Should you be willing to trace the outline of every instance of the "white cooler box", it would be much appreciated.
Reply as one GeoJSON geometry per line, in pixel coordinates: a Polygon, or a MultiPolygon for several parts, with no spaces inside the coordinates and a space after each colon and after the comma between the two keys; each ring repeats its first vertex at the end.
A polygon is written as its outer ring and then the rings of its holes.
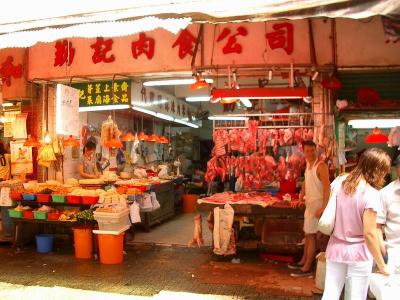
{"type": "Polygon", "coordinates": [[[128,224],[130,227],[129,210],[130,209],[126,209],[123,211],[118,213],[102,212],[98,212],[94,211],[94,219],[98,222],[99,228],[99,230],[104,231],[119,231],[126,227],[128,224]]]}

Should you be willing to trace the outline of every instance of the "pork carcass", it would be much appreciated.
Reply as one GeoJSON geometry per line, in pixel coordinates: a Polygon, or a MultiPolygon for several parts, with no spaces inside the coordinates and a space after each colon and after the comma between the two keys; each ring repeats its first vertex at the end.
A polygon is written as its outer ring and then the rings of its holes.
{"type": "Polygon", "coordinates": [[[278,130],[274,129],[271,132],[271,145],[273,149],[273,151],[276,155],[278,151],[278,144],[279,134],[278,130]]]}
{"type": "Polygon", "coordinates": [[[228,149],[228,151],[229,153],[233,151],[237,151],[239,147],[238,140],[240,138],[238,135],[238,131],[237,129],[233,129],[229,131],[228,149]]]}
{"type": "Polygon", "coordinates": [[[249,138],[246,142],[247,145],[246,146],[247,152],[249,153],[257,151],[257,139],[258,125],[258,121],[254,120],[250,120],[249,122],[248,120],[248,126],[249,138]]]}
{"type": "Polygon", "coordinates": [[[266,154],[266,149],[268,140],[270,135],[270,131],[267,129],[260,129],[258,133],[259,138],[259,152],[264,155],[266,154]]]}
{"type": "Polygon", "coordinates": [[[214,133],[214,147],[212,151],[212,156],[218,156],[216,157],[222,156],[226,154],[226,150],[225,147],[228,143],[229,139],[228,138],[228,132],[225,130],[216,130],[214,133]]]}
{"type": "Polygon", "coordinates": [[[297,145],[300,151],[302,149],[303,133],[303,129],[299,128],[300,129],[296,129],[294,133],[294,138],[297,145]]]}
{"type": "Polygon", "coordinates": [[[284,130],[283,139],[284,144],[289,146],[293,144],[294,134],[294,130],[289,128],[284,130]]]}
{"type": "Polygon", "coordinates": [[[284,179],[286,175],[287,171],[286,159],[282,156],[280,156],[278,160],[278,165],[276,170],[277,172],[277,178],[280,180],[284,179]]]}

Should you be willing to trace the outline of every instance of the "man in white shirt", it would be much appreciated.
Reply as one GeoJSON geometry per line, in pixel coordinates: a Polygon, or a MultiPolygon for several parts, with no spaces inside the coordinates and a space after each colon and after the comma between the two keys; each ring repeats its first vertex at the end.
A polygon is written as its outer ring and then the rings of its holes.
{"type": "Polygon", "coordinates": [[[383,207],[382,211],[378,214],[377,218],[378,230],[378,234],[380,241],[381,250],[384,257],[387,255],[387,250],[390,249],[396,248],[400,249],[400,154],[396,160],[395,164],[397,168],[397,173],[399,177],[380,191],[381,195],[382,203],[383,207]],[[383,232],[386,238],[386,239],[383,238],[383,232]]]}

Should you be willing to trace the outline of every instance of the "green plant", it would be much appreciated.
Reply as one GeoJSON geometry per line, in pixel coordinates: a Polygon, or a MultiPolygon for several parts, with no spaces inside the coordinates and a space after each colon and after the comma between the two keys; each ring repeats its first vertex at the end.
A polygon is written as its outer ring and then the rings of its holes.
{"type": "Polygon", "coordinates": [[[89,209],[81,211],[76,215],[77,223],[78,225],[87,227],[86,226],[94,224],[96,222],[93,215],[93,211],[92,209],[89,209]]]}

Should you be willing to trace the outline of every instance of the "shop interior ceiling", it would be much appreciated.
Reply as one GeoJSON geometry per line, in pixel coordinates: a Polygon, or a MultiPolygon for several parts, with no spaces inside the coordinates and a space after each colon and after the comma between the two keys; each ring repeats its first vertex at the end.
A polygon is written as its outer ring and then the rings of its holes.
{"type": "Polygon", "coordinates": [[[86,23],[128,20],[132,20],[148,16],[159,16],[163,18],[178,17],[190,17],[193,22],[212,22],[263,21],[277,19],[299,19],[311,17],[345,17],[357,19],[378,15],[394,15],[400,13],[400,4],[398,0],[384,0],[380,1],[372,0],[299,0],[295,1],[281,0],[266,1],[262,0],[235,1],[227,0],[134,0],[97,1],[95,6],[91,1],[83,1],[75,2],[72,6],[70,0],[39,0],[35,1],[15,0],[7,2],[7,9],[0,10],[0,34],[56,26],[67,26],[86,23]]]}

